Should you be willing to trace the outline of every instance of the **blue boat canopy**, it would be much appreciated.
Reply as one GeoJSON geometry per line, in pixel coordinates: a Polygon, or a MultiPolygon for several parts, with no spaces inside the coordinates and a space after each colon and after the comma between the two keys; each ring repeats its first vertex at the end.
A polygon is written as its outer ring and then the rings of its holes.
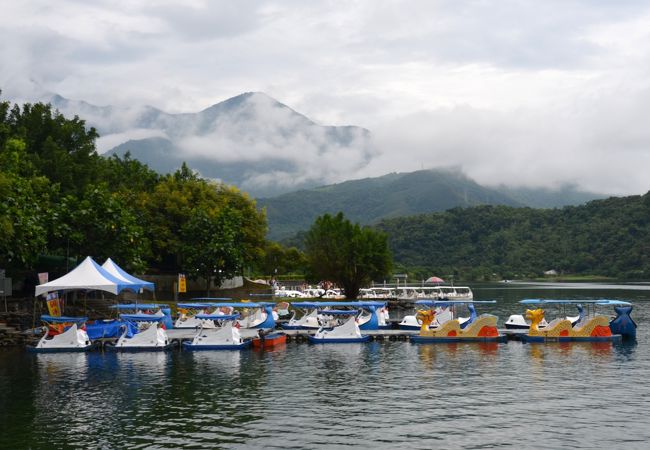
{"type": "Polygon", "coordinates": [[[158,316],[143,314],[120,314],[120,318],[124,320],[142,322],[159,322],[163,320],[166,316],[158,316]]]}
{"type": "Polygon", "coordinates": [[[603,299],[589,299],[585,300],[569,299],[524,299],[518,303],[524,304],[528,304],[532,305],[537,304],[592,304],[599,305],[622,306],[630,306],[631,303],[624,301],[619,300],[603,299]]]}
{"type": "Polygon", "coordinates": [[[387,301],[360,301],[352,302],[330,301],[329,302],[325,301],[326,302],[293,302],[289,304],[292,306],[298,308],[314,308],[337,307],[354,307],[358,308],[379,307],[383,307],[387,305],[387,301]]]}
{"type": "Polygon", "coordinates": [[[360,311],[355,309],[351,309],[349,310],[319,310],[318,312],[325,315],[355,315],[360,311]]]}
{"type": "Polygon", "coordinates": [[[56,323],[82,323],[87,321],[89,319],[86,317],[81,317],[61,316],[59,317],[47,315],[41,315],[41,320],[45,322],[56,323]]]}
{"type": "Polygon", "coordinates": [[[197,314],[195,317],[199,319],[212,320],[235,320],[239,318],[240,314],[223,315],[213,314],[197,314]]]}
{"type": "Polygon", "coordinates": [[[496,300],[485,300],[481,301],[467,300],[441,300],[425,299],[415,301],[415,305],[434,306],[440,306],[445,307],[458,305],[475,304],[496,304],[496,300]]]}
{"type": "MultiPolygon", "coordinates": [[[[223,307],[244,308],[260,308],[266,306],[260,303],[244,302],[217,302],[215,303],[210,303],[209,306],[212,307],[223,307]]],[[[195,299],[198,300],[200,299],[195,299]]]]}
{"type": "Polygon", "coordinates": [[[178,302],[177,307],[184,308],[188,308],[203,309],[205,308],[212,307],[212,304],[208,303],[179,303],[178,302]]]}
{"type": "Polygon", "coordinates": [[[162,304],[157,304],[139,303],[137,304],[124,304],[112,305],[111,308],[114,309],[122,310],[147,309],[168,308],[170,305],[162,304]]]}

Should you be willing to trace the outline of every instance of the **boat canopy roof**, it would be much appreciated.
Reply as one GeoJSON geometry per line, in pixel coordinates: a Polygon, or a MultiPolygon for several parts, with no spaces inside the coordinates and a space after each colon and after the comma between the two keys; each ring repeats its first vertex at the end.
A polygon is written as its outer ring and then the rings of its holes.
{"type": "Polygon", "coordinates": [[[337,307],[354,307],[359,308],[378,307],[382,307],[386,306],[387,302],[385,301],[365,301],[349,302],[331,301],[329,302],[292,302],[291,306],[298,308],[314,308],[337,307]]]}
{"type": "Polygon", "coordinates": [[[449,306],[469,304],[495,304],[497,300],[485,300],[481,301],[469,300],[443,300],[425,299],[415,301],[415,305],[436,306],[449,306]]]}
{"type": "Polygon", "coordinates": [[[197,314],[195,317],[199,319],[212,320],[235,320],[239,318],[240,314],[221,315],[215,314],[197,314]]]}
{"type": "MultiPolygon", "coordinates": [[[[203,305],[207,305],[210,307],[223,307],[244,308],[260,308],[266,306],[260,303],[246,302],[215,302],[213,303],[206,303],[203,305]]],[[[202,300],[200,299],[193,299],[196,300],[202,300]]],[[[206,300],[209,298],[205,298],[206,300]]]]}
{"type": "Polygon", "coordinates": [[[82,317],[62,316],[58,317],[49,315],[41,315],[41,320],[45,322],[56,323],[82,323],[87,321],[89,319],[86,317],[82,317]]]}
{"type": "Polygon", "coordinates": [[[139,304],[124,304],[112,305],[111,308],[121,310],[147,309],[153,309],[165,307],[169,307],[169,305],[163,304],[141,303],[143,304],[137,303],[139,304]]]}
{"type": "Polygon", "coordinates": [[[194,308],[201,309],[205,308],[210,307],[213,305],[209,303],[179,303],[178,302],[177,307],[184,308],[194,308]]]}
{"type": "Polygon", "coordinates": [[[359,310],[355,309],[351,309],[347,310],[319,310],[318,312],[325,315],[355,315],[357,314],[359,310]]]}
{"type": "Polygon", "coordinates": [[[120,318],[130,321],[145,322],[159,322],[163,320],[165,316],[159,316],[144,314],[120,314],[120,318]]]}
{"type": "Polygon", "coordinates": [[[569,299],[524,299],[518,303],[525,304],[588,304],[618,306],[629,306],[632,304],[626,301],[607,299],[589,299],[585,300],[569,299]]]}

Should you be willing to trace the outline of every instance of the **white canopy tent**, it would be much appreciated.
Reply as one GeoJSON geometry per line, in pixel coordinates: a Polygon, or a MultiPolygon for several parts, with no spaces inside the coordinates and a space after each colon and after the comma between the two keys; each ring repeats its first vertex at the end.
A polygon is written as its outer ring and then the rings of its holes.
{"type": "Polygon", "coordinates": [[[95,262],[89,255],[74,269],[65,275],[59,278],[43,284],[36,286],[35,292],[35,296],[48,293],[54,291],[77,290],[99,290],[111,293],[116,295],[123,290],[127,289],[136,291],[132,284],[119,279],[112,275],[95,262]]]}
{"type": "Polygon", "coordinates": [[[155,287],[154,283],[139,279],[131,275],[125,271],[120,267],[109,257],[101,267],[104,269],[116,278],[122,281],[131,285],[132,289],[139,291],[142,289],[146,289],[154,292],[155,287]]]}

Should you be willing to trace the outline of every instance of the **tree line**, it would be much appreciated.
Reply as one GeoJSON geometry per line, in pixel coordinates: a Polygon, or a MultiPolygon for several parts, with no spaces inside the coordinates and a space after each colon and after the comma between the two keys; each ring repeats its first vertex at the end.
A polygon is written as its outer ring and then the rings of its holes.
{"type": "Polygon", "coordinates": [[[596,275],[627,279],[650,279],[650,192],[643,195],[591,201],[584,205],[552,209],[517,208],[504,206],[482,206],[452,209],[444,212],[384,220],[376,226],[389,235],[389,243],[397,265],[408,270],[416,276],[425,278],[430,274],[452,274],[457,278],[473,280],[490,280],[496,278],[526,278],[543,276],[545,271],[553,270],[561,274],[596,275]]]}

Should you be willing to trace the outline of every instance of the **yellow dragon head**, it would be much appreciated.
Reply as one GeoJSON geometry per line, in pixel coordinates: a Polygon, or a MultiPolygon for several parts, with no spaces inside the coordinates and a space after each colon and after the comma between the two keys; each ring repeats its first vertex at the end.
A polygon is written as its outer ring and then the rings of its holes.
{"type": "Polygon", "coordinates": [[[538,331],[538,326],[540,322],[544,319],[544,309],[536,309],[534,310],[526,310],[526,319],[531,320],[530,330],[538,331]]]}
{"type": "Polygon", "coordinates": [[[421,325],[421,331],[425,331],[429,329],[430,324],[432,323],[435,318],[435,310],[419,310],[416,315],[416,319],[421,325]]]}

